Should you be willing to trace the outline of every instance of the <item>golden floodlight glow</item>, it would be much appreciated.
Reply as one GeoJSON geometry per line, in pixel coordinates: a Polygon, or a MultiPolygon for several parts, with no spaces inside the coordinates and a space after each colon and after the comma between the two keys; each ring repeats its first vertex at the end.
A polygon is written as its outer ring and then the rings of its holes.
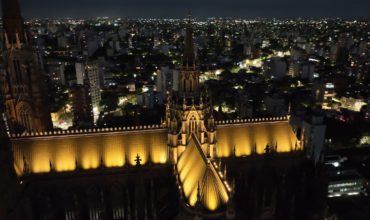
{"type": "Polygon", "coordinates": [[[31,145],[29,150],[30,150],[29,154],[36,155],[38,156],[32,158],[30,162],[30,167],[31,172],[38,173],[46,172],[50,172],[50,159],[49,159],[51,156],[50,151],[52,150],[45,144],[37,145],[37,147],[35,144],[31,145]]]}
{"type": "Polygon", "coordinates": [[[256,150],[258,154],[263,154],[267,145],[274,148],[277,144],[277,152],[289,152],[293,150],[298,140],[297,139],[288,121],[283,122],[269,122],[234,125],[219,126],[218,131],[217,156],[222,157],[228,157],[233,155],[234,147],[236,156],[245,156],[250,155],[253,151],[253,149],[256,145],[256,150]]]}
{"type": "Polygon", "coordinates": [[[160,136],[156,135],[152,135],[154,136],[151,136],[150,145],[151,145],[150,152],[151,158],[150,158],[153,163],[159,164],[163,164],[167,163],[168,154],[167,145],[162,143],[164,142],[163,141],[160,136]]]}
{"type": "Polygon", "coordinates": [[[128,146],[128,158],[130,165],[135,165],[136,163],[136,158],[138,154],[141,160],[140,164],[146,164],[146,163],[148,159],[148,153],[149,153],[146,146],[148,146],[147,139],[148,138],[142,138],[142,137],[137,135],[133,135],[133,138],[129,139],[128,146]]]}
{"type": "Polygon", "coordinates": [[[53,145],[55,145],[56,146],[55,153],[53,156],[53,161],[55,161],[55,169],[57,172],[72,171],[76,169],[76,165],[75,160],[76,160],[76,156],[75,152],[74,152],[68,148],[69,143],[70,145],[71,140],[65,140],[66,144],[58,143],[53,141],[53,145]],[[55,156],[58,155],[57,157],[55,156]]]}
{"type": "Polygon", "coordinates": [[[22,175],[25,162],[29,167],[30,173],[45,173],[51,171],[51,167],[57,172],[74,171],[77,163],[82,169],[94,169],[99,167],[103,161],[104,167],[123,167],[125,164],[136,165],[135,157],[139,154],[141,160],[141,164],[146,164],[149,160],[149,156],[153,163],[163,164],[168,161],[167,136],[166,130],[143,130],[143,131],[112,133],[98,133],[75,135],[45,136],[34,138],[22,138],[12,139],[12,144],[14,156],[14,163],[18,175],[22,175]]]}
{"type": "Polygon", "coordinates": [[[103,146],[107,146],[104,150],[104,162],[106,167],[121,167],[125,165],[125,154],[123,145],[123,141],[120,139],[116,139],[112,137],[106,137],[102,138],[103,142],[103,146]]]}
{"type": "Polygon", "coordinates": [[[204,207],[211,211],[218,209],[222,205],[226,204],[229,198],[227,191],[213,164],[209,163],[209,164],[198,140],[196,136],[192,134],[192,138],[185,150],[180,157],[177,165],[177,169],[182,186],[181,188],[190,205],[194,207],[197,203],[198,185],[200,186],[201,202],[204,207]]]}
{"type": "Polygon", "coordinates": [[[81,165],[83,169],[94,169],[99,167],[100,158],[99,151],[99,147],[97,141],[93,140],[95,139],[91,137],[89,137],[84,140],[85,142],[85,144],[80,146],[81,158],[81,165]]]}
{"type": "Polygon", "coordinates": [[[217,174],[213,173],[216,171],[211,167],[209,167],[206,172],[204,178],[202,192],[203,197],[202,198],[203,202],[206,206],[206,208],[212,211],[216,210],[219,206],[221,204],[226,204],[228,200],[228,195],[227,191],[220,178],[218,178],[217,174]]]}

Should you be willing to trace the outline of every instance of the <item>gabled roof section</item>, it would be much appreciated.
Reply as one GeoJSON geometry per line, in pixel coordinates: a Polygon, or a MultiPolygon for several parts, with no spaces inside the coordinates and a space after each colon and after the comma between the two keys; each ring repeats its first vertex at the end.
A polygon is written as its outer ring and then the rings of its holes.
{"type": "Polygon", "coordinates": [[[183,192],[187,200],[188,204],[194,207],[196,205],[198,198],[198,190],[200,190],[200,202],[203,207],[210,211],[216,210],[226,204],[229,199],[228,186],[225,180],[223,180],[217,169],[206,156],[196,135],[192,134],[191,139],[186,149],[180,157],[177,166],[177,170],[179,174],[179,178],[182,185],[183,192]],[[197,188],[199,183],[200,189],[197,188]]]}

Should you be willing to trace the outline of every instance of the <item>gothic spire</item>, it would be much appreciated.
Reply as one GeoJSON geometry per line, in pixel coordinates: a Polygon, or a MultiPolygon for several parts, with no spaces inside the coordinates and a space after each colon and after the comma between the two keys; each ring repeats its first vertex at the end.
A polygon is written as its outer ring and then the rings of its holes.
{"type": "Polygon", "coordinates": [[[184,65],[186,66],[190,66],[194,64],[195,60],[194,46],[193,37],[193,29],[191,19],[191,14],[189,11],[188,19],[186,27],[186,31],[185,44],[183,57],[184,65]]]}
{"type": "Polygon", "coordinates": [[[7,36],[8,40],[10,44],[16,43],[17,39],[17,35],[18,35],[20,42],[23,43],[25,42],[25,37],[24,24],[23,19],[21,13],[20,5],[18,0],[2,0],[2,5],[3,23],[3,27],[7,36]]]}

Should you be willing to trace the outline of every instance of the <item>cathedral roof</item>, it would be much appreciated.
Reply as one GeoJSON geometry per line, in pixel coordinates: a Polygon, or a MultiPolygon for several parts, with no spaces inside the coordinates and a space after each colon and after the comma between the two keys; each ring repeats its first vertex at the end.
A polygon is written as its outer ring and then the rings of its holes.
{"type": "Polygon", "coordinates": [[[14,154],[15,166],[19,175],[22,175],[25,163],[27,163],[29,170],[32,174],[47,173],[51,171],[51,163],[55,172],[75,171],[78,168],[85,170],[94,169],[99,168],[101,161],[106,168],[122,167],[128,165],[134,166],[136,164],[135,159],[138,154],[142,165],[146,164],[150,161],[155,164],[162,164],[167,163],[168,154],[167,156],[167,129],[146,129],[144,130],[122,131],[111,132],[67,134],[12,138],[12,146],[14,154]]]}
{"type": "Polygon", "coordinates": [[[217,144],[217,156],[222,157],[228,157],[233,155],[235,150],[235,156],[247,156],[253,153],[261,154],[264,153],[267,145],[278,152],[288,152],[296,150],[299,150],[299,142],[291,126],[287,120],[281,121],[270,121],[246,123],[234,124],[228,124],[218,125],[217,134],[218,143],[217,144]]]}
{"type": "Polygon", "coordinates": [[[180,157],[177,166],[177,168],[182,186],[183,192],[188,201],[189,205],[194,206],[196,205],[198,198],[198,192],[200,195],[201,205],[209,211],[213,211],[218,209],[227,203],[229,197],[227,189],[223,179],[221,177],[214,166],[206,156],[197,137],[193,134],[187,147],[180,157]]]}

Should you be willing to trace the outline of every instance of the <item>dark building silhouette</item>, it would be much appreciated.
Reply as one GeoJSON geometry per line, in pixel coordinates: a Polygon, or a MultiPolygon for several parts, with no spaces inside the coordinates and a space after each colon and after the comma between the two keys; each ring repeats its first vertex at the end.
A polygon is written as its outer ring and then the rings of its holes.
{"type": "Polygon", "coordinates": [[[89,93],[90,93],[90,90],[88,85],[84,84],[85,85],[75,85],[70,88],[70,98],[72,102],[72,109],[74,121],[74,125],[77,126],[85,126],[83,125],[91,126],[93,123],[93,112],[91,100],[89,93]]]}
{"type": "Polygon", "coordinates": [[[17,42],[17,37],[21,43],[25,43],[26,41],[26,35],[24,27],[24,22],[21,13],[19,2],[18,0],[3,0],[2,3],[3,26],[6,33],[5,37],[7,38],[8,43],[12,44],[16,44],[17,42]]]}
{"type": "Polygon", "coordinates": [[[2,0],[4,34],[3,35],[3,42],[5,53],[4,57],[5,69],[1,74],[1,87],[5,100],[5,112],[8,120],[9,126],[12,131],[44,131],[52,129],[52,125],[47,98],[47,91],[45,91],[43,70],[40,64],[40,57],[34,53],[28,41],[27,31],[24,27],[23,20],[21,16],[18,0],[2,0]]]}

